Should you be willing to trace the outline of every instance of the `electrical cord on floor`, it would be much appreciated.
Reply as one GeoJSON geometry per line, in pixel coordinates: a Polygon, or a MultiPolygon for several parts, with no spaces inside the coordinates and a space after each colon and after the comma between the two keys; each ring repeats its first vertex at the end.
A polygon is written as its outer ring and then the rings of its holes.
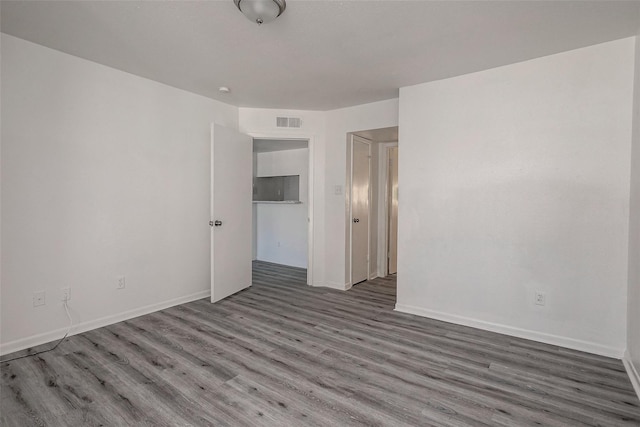
{"type": "Polygon", "coordinates": [[[21,359],[34,356],[45,353],[50,352],[56,349],[67,337],[73,325],[73,321],[68,307],[67,300],[63,300],[63,305],[65,309],[66,314],[69,320],[69,325],[65,334],[52,348],[34,353],[12,358],[4,360],[0,360],[0,363],[4,363],[21,359]]]}

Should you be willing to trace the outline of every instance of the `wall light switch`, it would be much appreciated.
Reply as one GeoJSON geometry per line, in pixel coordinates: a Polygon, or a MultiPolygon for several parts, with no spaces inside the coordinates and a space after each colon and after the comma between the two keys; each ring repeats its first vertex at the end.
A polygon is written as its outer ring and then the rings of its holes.
{"type": "Polygon", "coordinates": [[[343,193],[342,185],[335,185],[334,188],[334,194],[337,195],[342,195],[343,193]]]}
{"type": "Polygon", "coordinates": [[[45,305],[45,291],[40,291],[38,292],[34,292],[33,295],[33,306],[35,307],[45,305]]]}

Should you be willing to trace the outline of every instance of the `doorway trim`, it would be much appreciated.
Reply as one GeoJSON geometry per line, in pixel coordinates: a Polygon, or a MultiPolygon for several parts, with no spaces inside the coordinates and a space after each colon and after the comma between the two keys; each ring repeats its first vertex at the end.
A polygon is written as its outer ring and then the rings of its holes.
{"type": "Polygon", "coordinates": [[[315,145],[313,136],[305,134],[290,133],[284,134],[276,132],[245,132],[253,139],[265,139],[290,140],[308,140],[308,205],[307,214],[308,218],[307,237],[308,250],[307,263],[307,286],[313,286],[313,275],[314,271],[313,267],[314,251],[314,222],[313,218],[314,208],[314,152],[315,145]]]}
{"type": "MultiPolygon", "coordinates": [[[[346,212],[346,220],[348,224],[348,240],[349,247],[347,259],[348,269],[348,281],[345,286],[345,290],[349,289],[354,285],[353,280],[353,216],[352,210],[353,160],[353,144],[356,137],[360,140],[359,142],[367,144],[369,156],[369,168],[368,211],[369,221],[371,220],[371,208],[372,194],[371,175],[372,169],[371,164],[372,152],[372,141],[349,132],[348,147],[349,156],[348,163],[348,170],[347,175],[348,181],[345,187],[345,199],[347,207],[346,212]]],[[[371,251],[371,223],[369,222],[369,226],[367,230],[367,280],[369,280],[371,275],[370,269],[371,261],[370,257],[371,251]]]]}

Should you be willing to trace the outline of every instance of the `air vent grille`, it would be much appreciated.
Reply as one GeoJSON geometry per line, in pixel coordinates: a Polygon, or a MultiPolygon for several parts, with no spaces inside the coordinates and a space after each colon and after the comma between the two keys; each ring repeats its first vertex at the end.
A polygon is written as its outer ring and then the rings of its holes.
{"type": "Polygon", "coordinates": [[[288,124],[290,128],[300,128],[301,126],[301,119],[299,118],[290,117],[288,121],[288,124]]]}
{"type": "Polygon", "coordinates": [[[277,117],[276,123],[277,127],[282,128],[300,128],[302,123],[302,122],[301,118],[293,117],[277,117]]]}

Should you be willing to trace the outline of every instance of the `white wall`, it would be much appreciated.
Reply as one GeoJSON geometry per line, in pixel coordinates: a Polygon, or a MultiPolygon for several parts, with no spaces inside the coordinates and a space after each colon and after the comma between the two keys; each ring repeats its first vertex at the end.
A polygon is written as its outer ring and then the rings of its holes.
{"type": "Polygon", "coordinates": [[[640,37],[640,31],[635,43],[634,101],[633,106],[633,131],[631,155],[631,181],[629,235],[629,249],[628,256],[629,262],[628,277],[627,354],[625,358],[629,372],[639,397],[640,397],[640,274],[640,37]]]}
{"type": "Polygon", "coordinates": [[[326,286],[341,289],[345,289],[349,280],[348,258],[349,254],[348,241],[349,226],[348,221],[348,206],[346,200],[347,186],[346,175],[348,159],[348,142],[347,133],[365,130],[398,126],[398,99],[393,99],[363,105],[330,111],[326,112],[326,176],[325,225],[326,230],[325,249],[326,286]],[[335,194],[335,186],[342,186],[342,194],[335,194]]]}
{"type": "Polygon", "coordinates": [[[399,220],[398,310],[489,329],[620,358],[626,345],[627,249],[629,222],[629,167],[634,46],[633,37],[455,78],[400,89],[399,220]],[[546,306],[534,306],[534,291],[546,292],[546,306]]]}
{"type": "Polygon", "coordinates": [[[288,150],[258,153],[257,158],[257,177],[288,175],[299,175],[299,199],[302,204],[255,204],[257,224],[256,237],[256,259],[269,262],[303,268],[307,268],[308,260],[307,256],[308,234],[307,220],[308,212],[308,148],[288,150]]]}
{"type": "Polygon", "coordinates": [[[56,339],[68,324],[60,300],[62,287],[71,286],[71,312],[83,330],[208,294],[210,285],[209,250],[210,123],[214,121],[237,128],[237,108],[2,34],[2,270],[1,353],[56,339]],[[46,306],[32,307],[32,292],[46,290],[46,306]],[[126,289],[116,290],[116,276],[126,275],[126,289]]]}

